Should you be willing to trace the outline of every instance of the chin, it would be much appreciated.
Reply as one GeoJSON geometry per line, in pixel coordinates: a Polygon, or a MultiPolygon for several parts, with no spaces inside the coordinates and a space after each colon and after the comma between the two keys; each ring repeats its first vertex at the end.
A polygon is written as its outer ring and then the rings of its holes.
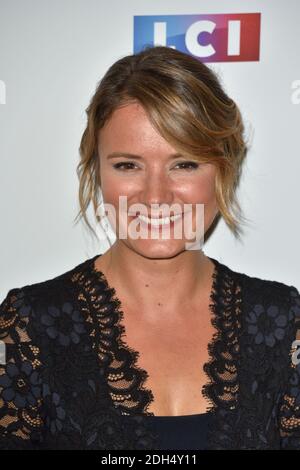
{"type": "Polygon", "coordinates": [[[129,244],[130,249],[131,249],[142,256],[151,259],[166,259],[174,257],[185,251],[185,243],[181,240],[132,240],[129,244]]]}

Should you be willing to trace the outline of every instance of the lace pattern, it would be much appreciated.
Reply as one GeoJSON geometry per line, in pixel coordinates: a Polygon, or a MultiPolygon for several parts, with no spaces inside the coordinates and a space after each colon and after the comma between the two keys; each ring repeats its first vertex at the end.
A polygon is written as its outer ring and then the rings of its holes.
{"type": "MultiPolygon", "coordinates": [[[[280,411],[280,423],[281,447],[287,449],[300,449],[300,354],[295,354],[299,348],[299,343],[298,345],[293,342],[290,351],[290,373],[285,392],[283,395],[280,411]]],[[[295,320],[295,333],[293,336],[296,341],[300,341],[300,298],[297,289],[293,287],[291,290],[291,304],[290,311],[293,315],[295,320]]]]}
{"type": "Polygon", "coordinates": [[[143,384],[148,376],[147,372],[137,366],[137,362],[139,353],[128,346],[123,338],[125,334],[125,329],[122,323],[124,314],[120,309],[121,302],[116,296],[115,289],[109,286],[103,274],[95,269],[94,262],[88,266],[88,270],[81,273],[76,273],[71,279],[75,282],[79,282],[85,294],[80,299],[82,307],[84,309],[84,303],[89,302],[89,309],[92,319],[95,333],[95,337],[93,345],[94,349],[98,351],[98,355],[100,362],[106,369],[106,376],[111,398],[115,406],[120,408],[122,414],[127,415],[131,413],[138,414],[142,413],[152,415],[153,413],[147,412],[147,408],[153,399],[153,395],[151,391],[143,388],[143,384]]]}
{"type": "Polygon", "coordinates": [[[6,347],[5,355],[8,362],[5,374],[0,374],[0,388],[2,392],[0,396],[0,425],[3,437],[10,437],[12,449],[17,442],[21,447],[28,446],[34,448],[35,441],[39,441],[39,433],[43,424],[40,408],[41,404],[41,383],[37,371],[41,364],[39,357],[40,349],[33,345],[28,333],[28,316],[32,307],[27,303],[23,292],[18,289],[12,289],[1,305],[0,328],[0,340],[5,341],[6,347]]]}
{"type": "MultiPolygon", "coordinates": [[[[157,435],[148,427],[146,416],[155,416],[148,408],[154,398],[151,390],[146,388],[148,373],[137,365],[139,353],[127,345],[124,339],[123,313],[114,288],[110,287],[103,273],[94,269],[97,255],[58,277],[40,283],[11,290],[0,306],[0,339],[6,345],[7,364],[0,364],[0,448],[111,449],[158,449],[157,435]],[[121,418],[126,415],[126,422],[121,418]]],[[[208,434],[208,449],[257,449],[300,448],[300,366],[293,363],[291,346],[294,339],[300,336],[300,295],[296,288],[274,281],[267,281],[236,272],[211,257],[215,265],[209,308],[215,333],[209,347],[209,361],[203,366],[208,380],[202,390],[209,403],[209,411],[213,417],[208,434]]]]}

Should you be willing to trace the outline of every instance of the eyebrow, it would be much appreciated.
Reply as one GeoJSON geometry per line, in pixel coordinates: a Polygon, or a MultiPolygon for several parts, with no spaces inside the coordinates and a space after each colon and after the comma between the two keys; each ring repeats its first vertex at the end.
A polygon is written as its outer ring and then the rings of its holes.
{"type": "MultiPolygon", "coordinates": [[[[113,152],[107,156],[107,159],[117,158],[119,157],[132,159],[141,160],[144,158],[138,155],[125,152],[113,152]]],[[[182,158],[183,156],[183,155],[179,153],[169,154],[169,159],[182,158]]]]}

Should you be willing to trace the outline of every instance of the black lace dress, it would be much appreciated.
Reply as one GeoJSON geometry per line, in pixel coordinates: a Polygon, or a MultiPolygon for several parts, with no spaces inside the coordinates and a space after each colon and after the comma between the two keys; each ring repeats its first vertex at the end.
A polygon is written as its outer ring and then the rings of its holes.
{"type": "Polygon", "coordinates": [[[113,287],[109,286],[103,274],[95,269],[96,255],[57,277],[39,283],[11,289],[0,306],[0,449],[97,449],[102,450],[159,449],[165,446],[217,449],[263,449],[300,448],[300,365],[295,359],[296,339],[300,337],[300,295],[296,288],[279,282],[260,279],[236,272],[211,257],[215,267],[211,297],[211,320],[216,332],[209,347],[210,361],[203,367],[208,377],[203,392],[211,405],[206,416],[157,418],[147,409],[154,398],[151,390],[147,389],[147,372],[137,366],[138,352],[129,347],[124,340],[125,330],[120,302],[113,287]],[[186,441],[178,439],[180,429],[185,429],[186,441]],[[172,426],[174,432],[168,436],[172,426]]]}

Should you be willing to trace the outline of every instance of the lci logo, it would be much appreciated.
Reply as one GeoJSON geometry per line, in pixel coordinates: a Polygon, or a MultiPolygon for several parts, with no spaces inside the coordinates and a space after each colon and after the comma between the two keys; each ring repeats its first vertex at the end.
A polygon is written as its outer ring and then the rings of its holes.
{"type": "Polygon", "coordinates": [[[134,16],[134,53],[140,52],[147,45],[154,46],[161,45],[176,49],[194,56],[204,62],[258,61],[260,49],[260,13],[242,13],[237,14],[174,15],[160,16],[134,16]]]}

